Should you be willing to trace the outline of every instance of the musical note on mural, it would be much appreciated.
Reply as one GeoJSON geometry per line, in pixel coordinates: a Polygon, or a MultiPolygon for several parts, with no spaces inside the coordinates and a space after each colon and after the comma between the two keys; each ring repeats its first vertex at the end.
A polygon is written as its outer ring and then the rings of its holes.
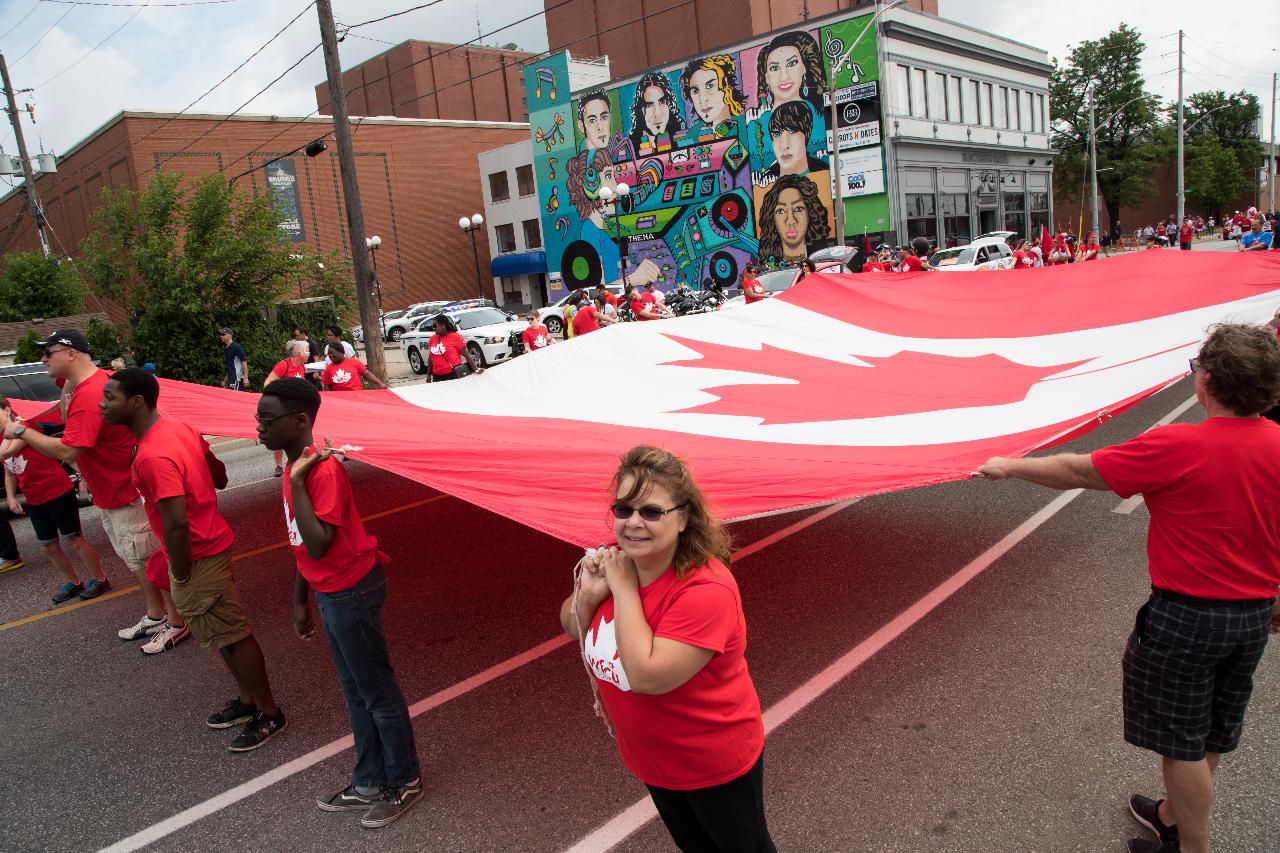
{"type": "Polygon", "coordinates": [[[553,214],[558,210],[560,203],[558,192],[559,186],[552,186],[550,196],[544,208],[548,214],[553,214]]]}
{"type": "Polygon", "coordinates": [[[543,84],[546,83],[549,88],[548,96],[550,100],[555,100],[557,95],[554,71],[546,67],[540,67],[536,69],[536,73],[538,80],[535,92],[535,97],[539,99],[543,98],[543,84]]]}
{"type": "Polygon", "coordinates": [[[548,160],[548,179],[553,181],[556,180],[556,174],[555,167],[559,162],[558,158],[553,157],[548,160]]]}
{"type": "Polygon", "coordinates": [[[554,145],[565,143],[565,136],[562,129],[564,118],[561,114],[555,113],[551,130],[537,128],[535,132],[535,142],[543,144],[547,152],[552,152],[554,145]]]}

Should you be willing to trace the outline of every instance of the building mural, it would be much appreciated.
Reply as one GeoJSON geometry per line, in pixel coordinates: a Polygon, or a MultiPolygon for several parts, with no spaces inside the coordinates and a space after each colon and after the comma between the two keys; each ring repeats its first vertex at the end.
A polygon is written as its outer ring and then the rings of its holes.
{"type": "Polygon", "coordinates": [[[552,298],[599,281],[655,282],[665,291],[684,283],[698,290],[714,283],[732,287],[750,259],[771,267],[792,264],[834,241],[835,231],[830,151],[839,144],[847,235],[863,231],[859,215],[875,216],[873,231],[884,230],[888,221],[881,142],[875,28],[854,45],[870,14],[783,32],[595,90],[569,94],[567,54],[558,54],[526,66],[525,78],[552,298]],[[831,73],[835,83],[837,139],[829,135],[831,73]]]}

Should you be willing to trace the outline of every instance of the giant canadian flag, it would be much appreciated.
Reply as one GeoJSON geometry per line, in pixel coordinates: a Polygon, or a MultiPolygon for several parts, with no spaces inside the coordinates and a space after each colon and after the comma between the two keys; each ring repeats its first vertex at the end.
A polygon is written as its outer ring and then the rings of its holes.
{"type": "MultiPolygon", "coordinates": [[[[1147,251],[1095,262],[1021,271],[810,276],[783,296],[737,310],[663,321],[620,324],[535,352],[463,381],[323,396],[316,435],[362,448],[354,456],[574,543],[591,545],[609,536],[607,486],[622,452],[641,443],[667,448],[687,459],[722,518],[731,519],[966,477],[991,455],[1020,455],[1076,436],[1184,376],[1208,326],[1221,321],[1266,322],[1280,303],[1280,251],[1252,256],[1193,252],[1147,251]]],[[[254,396],[165,381],[161,409],[211,435],[255,437],[254,396]]]]}

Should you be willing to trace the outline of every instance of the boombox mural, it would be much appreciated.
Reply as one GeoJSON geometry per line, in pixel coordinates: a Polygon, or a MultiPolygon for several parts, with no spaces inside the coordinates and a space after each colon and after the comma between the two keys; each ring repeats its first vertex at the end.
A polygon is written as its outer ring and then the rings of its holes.
{"type": "Polygon", "coordinates": [[[552,299],[567,290],[625,278],[640,285],[653,281],[665,291],[684,283],[695,289],[736,283],[749,259],[770,267],[793,264],[834,240],[833,184],[829,169],[831,145],[839,144],[842,167],[840,197],[860,200],[849,208],[848,233],[862,230],[858,217],[873,216],[873,231],[885,230],[888,221],[879,122],[879,81],[874,28],[854,45],[870,18],[869,14],[782,33],[599,89],[569,93],[567,54],[558,54],[526,66],[525,79],[552,299]],[[830,112],[829,71],[834,71],[837,133],[834,142],[828,130],[830,112]]]}

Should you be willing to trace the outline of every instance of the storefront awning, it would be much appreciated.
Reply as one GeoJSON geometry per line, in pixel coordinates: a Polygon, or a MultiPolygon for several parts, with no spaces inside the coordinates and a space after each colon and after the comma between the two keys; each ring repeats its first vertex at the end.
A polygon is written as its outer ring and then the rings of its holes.
{"type": "Polygon", "coordinates": [[[491,262],[491,273],[493,277],[513,276],[531,273],[545,273],[547,269],[545,252],[541,250],[501,254],[493,258],[491,262]]]}

